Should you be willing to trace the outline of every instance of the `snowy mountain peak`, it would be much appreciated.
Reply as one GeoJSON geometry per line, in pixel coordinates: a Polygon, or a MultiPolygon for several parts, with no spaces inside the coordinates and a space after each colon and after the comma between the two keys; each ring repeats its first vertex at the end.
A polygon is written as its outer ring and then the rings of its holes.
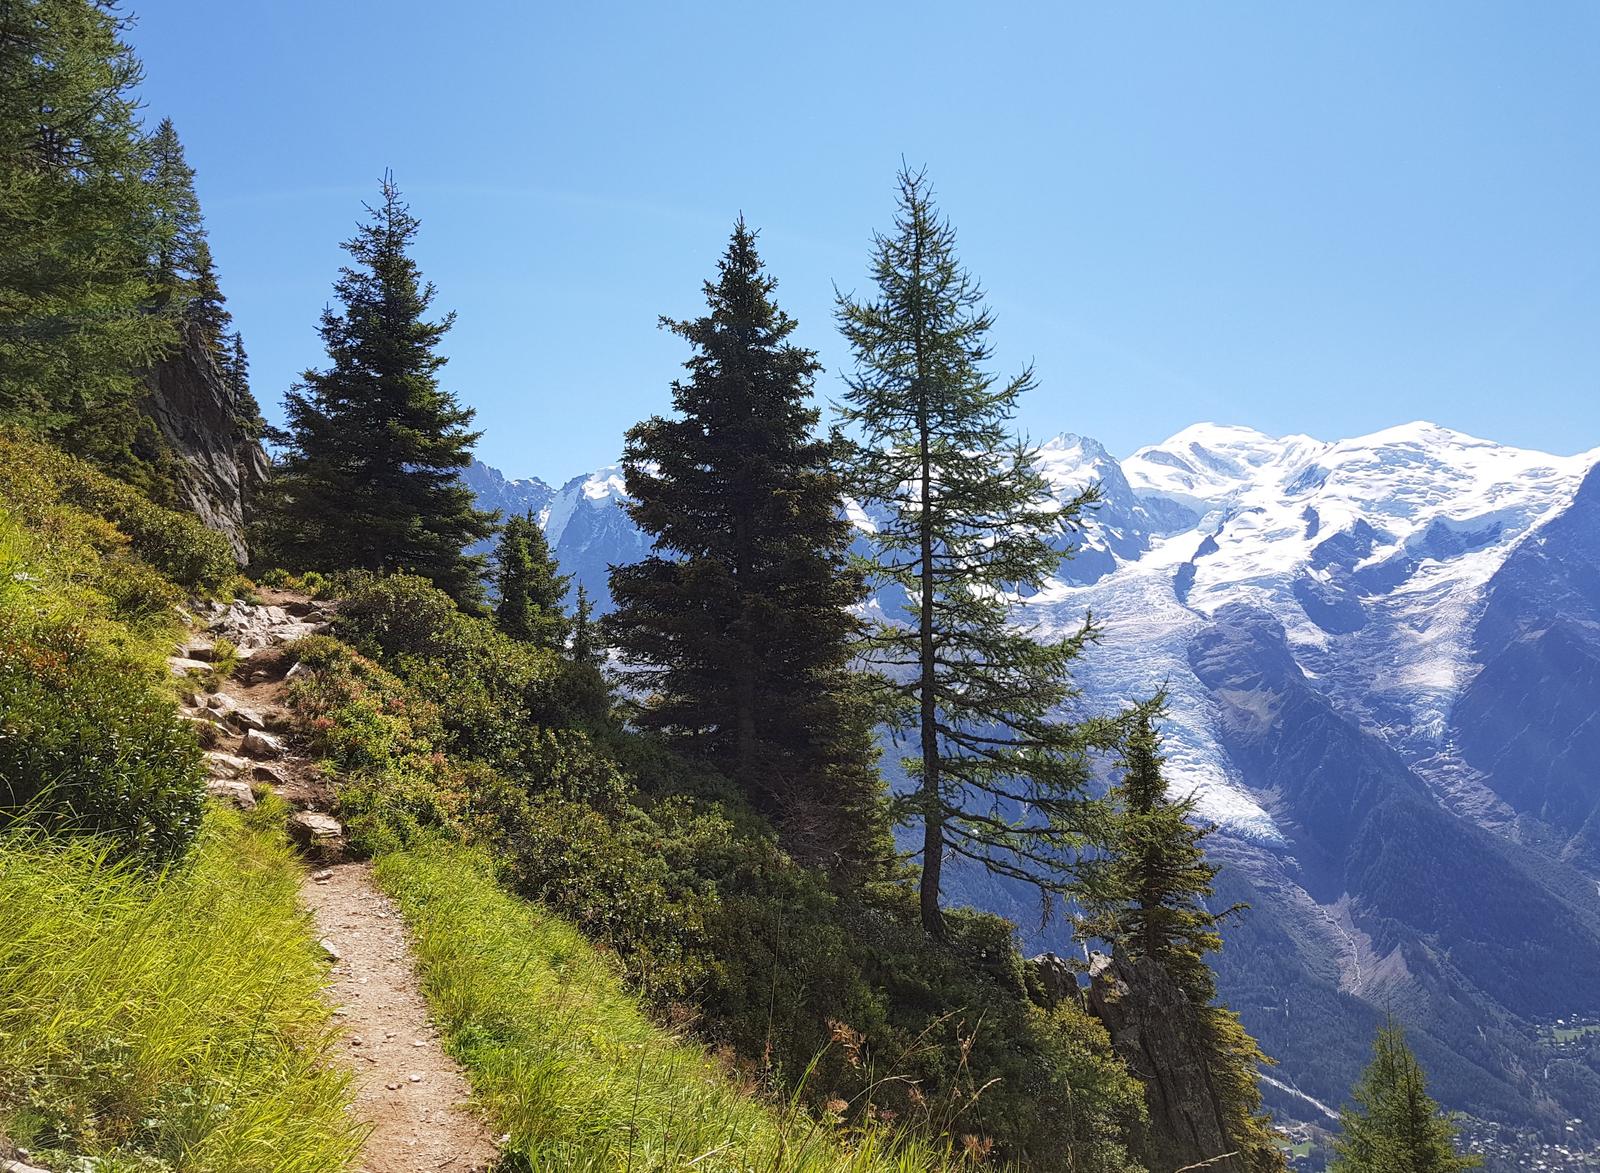
{"type": "Polygon", "coordinates": [[[1248,427],[1202,423],[1184,429],[1162,443],[1143,447],[1123,462],[1123,470],[1136,493],[1160,496],[1191,508],[1201,516],[1261,480],[1263,471],[1298,462],[1328,446],[1310,437],[1297,435],[1277,439],[1248,427]]]}

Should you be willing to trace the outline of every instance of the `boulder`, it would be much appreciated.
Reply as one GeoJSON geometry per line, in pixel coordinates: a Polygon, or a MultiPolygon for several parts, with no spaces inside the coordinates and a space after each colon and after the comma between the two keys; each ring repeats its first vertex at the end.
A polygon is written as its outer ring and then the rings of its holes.
{"type": "Polygon", "coordinates": [[[207,794],[212,797],[231,804],[241,810],[249,811],[255,809],[257,801],[249,784],[243,781],[226,779],[210,779],[206,785],[207,794]]]}
{"type": "Polygon", "coordinates": [[[1035,1002],[1046,1009],[1053,1009],[1079,990],[1077,978],[1068,962],[1051,951],[1030,958],[1025,964],[1025,974],[1030,995],[1035,1002]]]}
{"type": "Polygon", "coordinates": [[[300,811],[290,817],[286,824],[286,830],[291,840],[310,854],[325,858],[336,857],[343,849],[343,827],[335,818],[320,812],[300,811]]]}
{"type": "Polygon", "coordinates": [[[239,706],[231,708],[227,718],[241,733],[253,730],[264,731],[269,728],[264,716],[255,710],[239,706]]]}
{"type": "Polygon", "coordinates": [[[1213,1086],[1203,1044],[1197,1036],[1197,1009],[1163,966],[1148,957],[1131,961],[1097,952],[1091,956],[1087,1007],[1106,1027],[1116,1052],[1145,1087],[1149,1121],[1143,1144],[1135,1146],[1142,1163],[1153,1169],[1179,1169],[1202,1165],[1210,1173],[1246,1173],[1247,1168],[1227,1134],[1217,1091],[1213,1086]]]}
{"type": "Polygon", "coordinates": [[[193,659],[182,656],[173,656],[168,659],[169,669],[173,675],[181,678],[194,674],[204,674],[211,671],[211,665],[208,661],[193,659]]]}
{"type": "Polygon", "coordinates": [[[251,770],[252,763],[243,757],[216,750],[206,752],[207,763],[212,776],[227,779],[241,778],[251,770]]]}
{"type": "Polygon", "coordinates": [[[241,746],[241,754],[256,759],[274,759],[284,755],[284,745],[277,736],[254,728],[246,730],[241,746]]]}
{"type": "Polygon", "coordinates": [[[288,774],[281,766],[258,763],[250,771],[251,776],[255,781],[274,786],[282,786],[287,784],[289,780],[288,774]]]}

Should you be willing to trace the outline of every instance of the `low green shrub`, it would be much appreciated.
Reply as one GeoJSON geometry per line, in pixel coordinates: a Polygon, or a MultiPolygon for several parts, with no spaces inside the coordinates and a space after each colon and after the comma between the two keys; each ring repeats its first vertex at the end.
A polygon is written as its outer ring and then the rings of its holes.
{"type": "Polygon", "coordinates": [[[458,824],[467,780],[462,769],[439,750],[444,735],[437,708],[416,695],[392,674],[337,639],[314,635],[296,643],[292,650],[303,669],[292,682],[287,696],[312,750],[330,775],[337,777],[340,812],[352,847],[369,856],[402,847],[423,829],[453,833],[458,824]]]}
{"type": "Polygon", "coordinates": [[[0,825],[22,821],[57,833],[106,835],[116,856],[136,856],[154,864],[180,858],[201,824],[203,774],[200,751],[193,735],[176,716],[171,701],[144,678],[98,656],[80,631],[66,626],[31,627],[13,614],[0,613],[0,825]]]}
{"type": "Polygon", "coordinates": [[[191,515],[156,505],[139,491],[38,440],[15,430],[0,431],[0,505],[17,513],[31,527],[43,532],[60,523],[50,515],[62,505],[74,507],[115,527],[125,538],[134,553],[178,586],[188,591],[211,593],[224,589],[239,573],[227,541],[191,515]]]}
{"type": "Polygon", "coordinates": [[[359,1149],[362,1130],[350,1114],[348,1077],[336,1061],[329,1011],[319,993],[327,971],[295,898],[303,873],[277,831],[219,810],[210,817],[189,866],[157,876],[115,861],[112,845],[88,838],[63,846],[17,831],[0,835],[0,1135],[25,1146],[47,1167],[223,1173],[324,1173],[345,1168],[359,1149]]]}

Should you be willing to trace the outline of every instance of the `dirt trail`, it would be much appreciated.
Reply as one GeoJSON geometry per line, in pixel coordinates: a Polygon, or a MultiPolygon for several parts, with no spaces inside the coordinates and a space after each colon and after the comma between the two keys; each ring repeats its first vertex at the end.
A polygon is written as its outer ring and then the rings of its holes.
{"type": "Polygon", "coordinates": [[[467,1105],[470,1090],[461,1069],[444,1053],[419,987],[414,954],[399,914],[373,881],[369,864],[342,862],[343,830],[331,816],[332,790],[294,746],[286,711],[287,680],[295,665],[282,646],[321,628],[331,613],[327,607],[293,592],[265,591],[263,603],[215,606],[197,621],[197,630],[170,663],[176,676],[198,676],[211,665],[216,638],[226,638],[240,649],[239,667],[212,692],[196,691],[182,708],[208,741],[212,796],[246,808],[254,807],[255,795],[270,789],[296,809],[287,829],[317,863],[302,885],[301,898],[334,965],[327,994],[345,1031],[342,1059],[355,1072],[356,1117],[372,1128],[355,1167],[363,1173],[475,1173],[492,1168],[499,1151],[482,1120],[467,1105]]]}
{"type": "Polygon", "coordinates": [[[312,912],[325,947],[335,959],[330,994],[345,1030],[347,1058],[357,1074],[356,1113],[374,1128],[361,1156],[361,1168],[372,1173],[394,1173],[446,1169],[453,1173],[489,1169],[498,1151],[481,1122],[464,1107],[470,1091],[461,1070],[444,1054],[417,985],[412,954],[403,925],[389,900],[374,886],[368,864],[342,864],[314,873],[301,897],[312,912]]]}

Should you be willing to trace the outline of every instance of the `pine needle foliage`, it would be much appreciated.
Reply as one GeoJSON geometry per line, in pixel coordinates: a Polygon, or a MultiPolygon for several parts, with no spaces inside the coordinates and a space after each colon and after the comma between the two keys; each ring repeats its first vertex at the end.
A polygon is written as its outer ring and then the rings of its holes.
{"type": "Polygon", "coordinates": [[[687,379],[673,383],[674,418],[652,417],[629,431],[624,460],[630,516],[654,541],[652,554],[635,565],[612,568],[611,593],[617,609],[606,620],[607,639],[634,671],[636,683],[650,698],[637,719],[734,780],[759,809],[775,819],[788,846],[803,858],[851,867],[889,856],[873,759],[870,716],[859,703],[850,669],[850,646],[858,624],[849,609],[863,597],[863,580],[847,563],[851,528],[843,521],[834,442],[818,432],[819,411],[812,402],[816,355],[790,341],[797,324],[772,301],[776,281],[762,268],[754,232],[740,219],[712,280],[703,287],[709,311],[697,319],[661,323],[692,346],[687,379]]]}
{"type": "Polygon", "coordinates": [[[926,176],[902,168],[894,230],[875,237],[871,268],[877,294],[864,300],[840,294],[836,317],[855,358],[842,415],[857,437],[846,464],[850,490],[863,505],[882,515],[872,535],[872,574],[879,587],[908,600],[902,617],[873,627],[864,654],[885,675],[900,729],[915,731],[918,751],[905,762],[916,789],[901,805],[900,816],[923,825],[921,915],[927,932],[941,935],[940,883],[947,853],[1052,892],[1063,892],[1100,809],[1086,794],[1089,751],[1113,733],[1107,722],[1065,722],[1056,715],[1076,697],[1069,669],[1096,633],[1090,623],[1062,638],[1017,622],[1021,593],[1047,581],[1061,562],[1060,540],[1096,497],[1092,490],[1060,503],[1035,468],[1034,452],[1011,430],[1018,400],[1036,384],[1031,368],[1004,382],[988,370],[992,321],[978,283],[958,262],[954,229],[936,210],[926,176]]]}
{"type": "Polygon", "coordinates": [[[341,307],[325,309],[319,330],[331,361],[327,370],[307,370],[287,395],[286,447],[267,507],[263,537],[272,554],[289,569],[399,571],[425,576],[465,606],[479,605],[486,559],[464,554],[465,547],[492,534],[494,515],[475,510],[472,493],[459,478],[480,433],[468,430],[474,414],[439,384],[438,373],[447,360],[435,350],[455,320],[452,313],[434,321],[426,317],[437,293],[408,253],[421,224],[403,201],[392,176],[385,175],[378,203],[344,247],[354,263],[343,267],[334,288],[341,307]]]}
{"type": "Polygon", "coordinates": [[[1336,1157],[1330,1169],[1335,1173],[1447,1173],[1476,1167],[1481,1162],[1476,1156],[1459,1154],[1456,1147],[1456,1126],[1451,1118],[1442,1114],[1426,1089],[1426,1076],[1405,1039],[1403,1029],[1391,1019],[1379,1032],[1375,1041],[1373,1059],[1353,1091],[1354,1104],[1341,1111],[1342,1135],[1334,1143],[1336,1157]]]}
{"type": "Polygon", "coordinates": [[[23,425],[131,479],[156,444],[136,409],[145,370],[178,342],[174,314],[152,313],[151,258],[167,246],[172,234],[164,193],[146,180],[151,150],[138,120],[135,93],[141,79],[141,66],[122,37],[126,21],[113,4],[94,0],[3,0],[0,4],[0,242],[0,423],[23,425]]]}

